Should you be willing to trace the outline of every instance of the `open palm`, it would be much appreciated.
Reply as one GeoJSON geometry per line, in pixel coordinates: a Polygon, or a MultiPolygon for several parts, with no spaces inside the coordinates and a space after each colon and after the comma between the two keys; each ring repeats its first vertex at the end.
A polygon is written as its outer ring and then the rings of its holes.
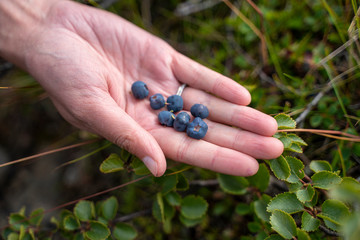
{"type": "Polygon", "coordinates": [[[205,67],[180,54],[163,41],[113,14],[69,1],[61,1],[54,4],[40,25],[32,34],[28,42],[30,50],[26,53],[26,68],[40,83],[45,89],[63,117],[75,126],[98,134],[133,153],[143,160],[154,175],[161,176],[166,169],[166,157],[174,160],[228,174],[248,176],[257,172],[258,165],[255,158],[269,159],[279,156],[283,149],[282,143],[271,136],[275,133],[277,126],[274,119],[256,110],[245,106],[251,101],[248,91],[232,80],[205,67]],[[160,93],[167,97],[174,94],[183,82],[189,85],[183,92],[184,110],[188,111],[193,104],[202,103],[208,107],[210,112],[208,120],[209,130],[204,140],[194,140],[172,129],[161,126],[157,120],[157,112],[151,109],[148,100],[137,100],[130,94],[131,84],[138,80],[145,82],[148,86],[150,94],[160,93]]]}

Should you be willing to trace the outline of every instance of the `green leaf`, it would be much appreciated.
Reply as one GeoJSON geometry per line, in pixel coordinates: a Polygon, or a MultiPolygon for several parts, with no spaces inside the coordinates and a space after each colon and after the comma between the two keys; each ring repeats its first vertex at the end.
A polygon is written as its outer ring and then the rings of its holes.
{"type": "Polygon", "coordinates": [[[287,151],[289,151],[298,153],[302,153],[303,151],[301,147],[298,143],[293,143],[287,148],[284,149],[287,151]]]}
{"type": "Polygon", "coordinates": [[[153,206],[152,213],[153,211],[153,216],[159,221],[163,223],[168,220],[174,217],[175,213],[175,208],[167,203],[167,201],[163,201],[163,198],[160,192],[159,194],[158,192],[156,201],[154,201],[153,206]]]}
{"type": "Polygon", "coordinates": [[[318,201],[319,195],[318,191],[315,191],[314,195],[311,201],[309,202],[305,202],[305,203],[304,205],[309,208],[312,208],[317,205],[318,201]]]}
{"type": "Polygon", "coordinates": [[[270,178],[270,174],[268,169],[264,163],[259,164],[259,168],[258,172],[254,175],[250,177],[247,178],[250,184],[251,185],[256,187],[262,192],[263,192],[267,189],[269,182],[270,178]]]}
{"type": "Polygon", "coordinates": [[[288,149],[291,145],[292,143],[291,139],[286,136],[288,135],[283,135],[285,136],[281,136],[279,139],[283,144],[284,145],[284,149],[288,149]]]}
{"type": "Polygon", "coordinates": [[[298,180],[304,178],[305,174],[303,170],[304,169],[304,165],[301,160],[291,156],[286,156],[285,158],[289,165],[291,170],[290,176],[285,180],[290,183],[295,183],[300,181],[298,180]]]}
{"type": "Polygon", "coordinates": [[[255,240],[264,240],[268,235],[268,230],[264,231],[266,230],[262,229],[258,232],[257,233],[255,237],[255,240]]]}
{"type": "Polygon", "coordinates": [[[170,175],[166,175],[166,174],[160,177],[154,177],[154,181],[162,186],[162,194],[164,195],[173,190],[176,188],[178,181],[178,179],[177,174],[171,174],[172,172],[170,171],[165,172],[168,174],[170,173],[170,175]]]}
{"type": "Polygon", "coordinates": [[[205,199],[200,196],[189,195],[182,199],[180,212],[185,218],[192,219],[198,219],[202,217],[206,213],[208,206],[208,204],[205,199]]]}
{"type": "Polygon", "coordinates": [[[138,175],[145,175],[150,173],[150,172],[146,166],[140,159],[136,158],[132,161],[131,166],[132,167],[135,174],[138,175]]]}
{"type": "MultiPolygon", "coordinates": [[[[84,240],[85,239],[84,234],[85,233],[79,232],[77,233],[76,233],[72,239],[73,240],[84,240]]],[[[49,240],[51,240],[50,238],[49,240]]]]}
{"type": "Polygon", "coordinates": [[[251,212],[251,208],[250,205],[243,203],[239,203],[236,205],[235,212],[240,215],[245,215],[251,212]]]}
{"type": "Polygon", "coordinates": [[[192,227],[197,225],[201,223],[204,219],[205,215],[203,217],[195,219],[191,219],[184,217],[186,216],[180,215],[179,218],[183,225],[187,227],[192,227]]]}
{"type": "Polygon", "coordinates": [[[359,238],[360,234],[360,213],[358,212],[354,212],[344,223],[341,227],[341,233],[342,233],[344,237],[343,239],[350,240],[356,240],[359,238]]]}
{"type": "Polygon", "coordinates": [[[176,190],[181,191],[185,191],[189,188],[189,184],[187,179],[182,173],[178,173],[180,174],[177,174],[178,178],[178,182],[176,186],[176,190]]]}
{"type": "Polygon", "coordinates": [[[299,180],[298,182],[292,183],[289,184],[289,182],[287,185],[289,189],[289,192],[291,192],[295,193],[303,187],[303,185],[299,180]]]}
{"type": "Polygon", "coordinates": [[[106,220],[110,220],[114,219],[117,213],[118,207],[118,202],[116,198],[117,197],[111,196],[103,202],[102,201],[101,208],[102,215],[106,220]]]}
{"type": "Polygon", "coordinates": [[[73,215],[69,215],[65,217],[63,223],[64,229],[70,231],[76,230],[76,229],[80,228],[80,223],[78,219],[74,216],[73,215]]]}
{"type": "Polygon", "coordinates": [[[350,212],[348,207],[342,202],[338,200],[332,199],[327,199],[329,200],[325,200],[321,207],[322,211],[318,216],[324,219],[325,225],[333,230],[338,231],[343,220],[350,215],[350,212]]]}
{"type": "Polygon", "coordinates": [[[289,115],[282,113],[280,114],[279,114],[274,117],[277,122],[278,126],[278,129],[292,129],[296,128],[296,124],[295,120],[292,119],[289,115]]]}
{"type": "Polygon", "coordinates": [[[267,211],[272,212],[276,210],[281,210],[288,213],[292,214],[303,210],[304,208],[301,202],[299,201],[294,193],[286,192],[285,193],[279,194],[272,199],[268,205],[267,210],[267,211]]]}
{"type": "Polygon", "coordinates": [[[277,234],[273,234],[271,235],[264,239],[267,240],[283,240],[284,238],[277,234]]]}
{"type": "Polygon", "coordinates": [[[331,173],[332,169],[332,168],[329,162],[324,160],[314,160],[312,161],[311,161],[310,165],[310,169],[316,173],[316,172],[325,171],[330,171],[331,173]]]}
{"type": "Polygon", "coordinates": [[[289,165],[285,158],[281,155],[281,156],[275,159],[270,160],[270,167],[276,177],[281,180],[285,180],[290,176],[291,170],[289,165]]]}
{"type": "Polygon", "coordinates": [[[329,162],[324,160],[314,160],[312,161],[311,161],[310,165],[310,169],[314,171],[315,172],[327,171],[332,172],[332,168],[329,162]]]}
{"type": "Polygon", "coordinates": [[[112,232],[113,235],[116,240],[131,240],[136,238],[137,236],[137,231],[130,225],[125,223],[121,223],[121,222],[116,224],[112,232]]]}
{"type": "Polygon", "coordinates": [[[324,189],[327,190],[341,183],[342,179],[341,177],[336,174],[332,172],[326,171],[321,171],[316,173],[311,177],[313,185],[316,188],[324,189]]]}
{"type": "Polygon", "coordinates": [[[95,208],[93,202],[88,201],[86,200],[82,200],[77,203],[74,208],[74,215],[81,221],[88,221],[92,219],[95,215],[95,208]]]}
{"type": "Polygon", "coordinates": [[[29,222],[23,214],[17,213],[11,213],[9,217],[9,224],[12,226],[10,226],[13,230],[20,231],[21,226],[25,226],[23,227],[26,228],[29,226],[29,222]]]}
{"type": "Polygon", "coordinates": [[[234,176],[222,174],[218,174],[218,179],[220,186],[224,192],[226,192],[230,194],[239,195],[245,194],[247,191],[246,187],[247,188],[249,184],[248,180],[246,178],[238,176],[234,176]]]}
{"type": "Polygon", "coordinates": [[[254,203],[254,207],[255,213],[261,220],[265,222],[269,222],[270,221],[270,217],[271,213],[266,210],[267,207],[271,199],[271,197],[265,194],[263,194],[261,198],[261,199],[255,201],[254,203]]]}
{"type": "Polygon", "coordinates": [[[287,137],[294,143],[296,143],[301,146],[306,146],[308,145],[302,138],[295,134],[291,133],[290,133],[286,135],[288,136],[287,137]]]}
{"type": "Polygon", "coordinates": [[[257,233],[261,231],[262,229],[262,225],[258,222],[250,222],[247,224],[247,228],[248,228],[250,232],[255,233],[257,233]]]}
{"type": "Polygon", "coordinates": [[[359,202],[360,196],[360,184],[356,179],[349,177],[344,177],[342,183],[337,186],[333,189],[332,189],[330,193],[332,198],[333,198],[349,203],[357,204],[359,202]]]}
{"type": "Polygon", "coordinates": [[[110,231],[105,224],[95,221],[90,221],[90,230],[86,232],[85,231],[85,236],[91,240],[104,240],[110,235],[110,231]]]}
{"type": "Polygon", "coordinates": [[[301,228],[305,231],[309,232],[316,231],[320,225],[320,220],[311,216],[308,212],[304,211],[302,215],[301,222],[301,228]]]}
{"type": "Polygon", "coordinates": [[[13,232],[9,234],[7,238],[7,240],[19,240],[19,234],[14,232],[13,232]]]}
{"type": "Polygon", "coordinates": [[[307,185],[305,189],[301,189],[296,192],[296,195],[299,200],[303,203],[311,201],[315,194],[315,190],[314,189],[311,185],[307,185]]]}
{"type": "Polygon", "coordinates": [[[310,117],[310,125],[314,128],[318,127],[322,122],[323,118],[321,115],[314,115],[310,117]]]}
{"type": "Polygon", "coordinates": [[[165,198],[168,203],[172,206],[180,206],[181,202],[181,196],[176,192],[172,191],[165,195],[165,198]]]}
{"type": "Polygon", "coordinates": [[[124,169],[124,163],[120,157],[117,154],[113,153],[101,163],[100,167],[100,171],[103,173],[110,173],[120,171],[124,169]]]}
{"type": "Polygon", "coordinates": [[[272,214],[270,218],[270,223],[273,230],[274,230],[280,235],[286,239],[290,239],[294,238],[297,234],[297,230],[295,221],[294,220],[291,215],[283,211],[279,210],[275,210],[272,214]]]}
{"type": "Polygon", "coordinates": [[[157,219],[162,222],[166,221],[165,220],[164,208],[164,204],[162,196],[162,195],[159,191],[156,196],[156,202],[154,204],[153,208],[153,212],[154,216],[158,215],[159,212],[160,214],[160,216],[157,216],[157,219]]]}
{"type": "Polygon", "coordinates": [[[311,239],[307,232],[300,230],[302,229],[297,229],[297,239],[300,240],[311,240],[311,239]]]}
{"type": "Polygon", "coordinates": [[[29,221],[29,223],[34,226],[38,226],[40,225],[42,220],[44,216],[44,209],[40,208],[35,210],[30,214],[29,221]]]}

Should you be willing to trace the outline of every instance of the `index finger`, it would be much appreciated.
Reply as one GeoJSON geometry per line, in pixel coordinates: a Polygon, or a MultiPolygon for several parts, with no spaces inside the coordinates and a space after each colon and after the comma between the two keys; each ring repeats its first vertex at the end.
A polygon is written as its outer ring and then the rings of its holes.
{"type": "Polygon", "coordinates": [[[172,64],[172,70],[175,76],[180,82],[185,83],[195,88],[203,90],[214,94],[230,102],[241,105],[248,105],[251,100],[251,96],[249,92],[244,87],[237,83],[233,80],[202,65],[187,57],[177,52],[174,53],[172,64]]]}

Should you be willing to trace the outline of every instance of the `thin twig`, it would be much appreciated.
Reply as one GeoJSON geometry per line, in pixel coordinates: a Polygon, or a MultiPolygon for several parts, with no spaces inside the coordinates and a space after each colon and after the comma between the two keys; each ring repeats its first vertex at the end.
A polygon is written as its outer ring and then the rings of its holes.
{"type": "Polygon", "coordinates": [[[339,237],[340,235],[338,233],[331,230],[322,225],[320,225],[319,228],[321,230],[325,233],[330,236],[334,236],[339,237]]]}
{"type": "Polygon", "coordinates": [[[295,121],[299,124],[300,122],[304,121],[307,116],[311,111],[318,103],[325,94],[331,89],[332,89],[332,85],[335,84],[341,79],[345,76],[358,69],[360,65],[357,65],[349,69],[338,75],[329,81],[325,87],[320,91],[306,107],[306,108],[301,114],[295,121]]]}
{"type": "Polygon", "coordinates": [[[146,215],[151,214],[152,210],[153,209],[147,209],[143,210],[136,212],[123,216],[120,217],[115,219],[114,222],[124,222],[129,221],[135,218],[146,215]]]}

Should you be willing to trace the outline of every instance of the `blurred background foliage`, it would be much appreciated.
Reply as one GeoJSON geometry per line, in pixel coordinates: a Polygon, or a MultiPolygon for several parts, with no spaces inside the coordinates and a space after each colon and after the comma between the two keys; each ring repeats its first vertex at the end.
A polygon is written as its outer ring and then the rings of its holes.
{"type": "MultiPolygon", "coordinates": [[[[358,2],[353,0],[321,0],[287,1],[267,0],[249,1],[191,0],[187,1],[133,0],[105,1],[79,1],[90,6],[104,8],[128,20],[165,40],[178,51],[242,84],[252,93],[251,107],[272,115],[283,111],[296,119],[299,128],[339,130],[358,135],[360,115],[360,56],[359,33],[356,29],[360,26],[359,20],[354,17],[358,9],[358,2]],[[336,55],[331,53],[340,48],[336,55]]],[[[39,207],[50,209],[61,204],[89,195],[134,179],[132,172],[105,175],[98,171],[100,163],[114,151],[127,158],[133,157],[102,139],[80,147],[43,156],[15,165],[0,168],[0,224],[6,225],[8,215],[25,205],[29,211],[39,207]],[[72,164],[60,165],[71,160],[79,160],[72,164]]],[[[138,239],[237,239],[245,235],[256,237],[259,230],[252,216],[239,214],[242,210],[240,203],[250,204],[252,200],[249,195],[233,196],[225,194],[218,185],[215,173],[203,169],[191,168],[183,173],[189,181],[190,187],[185,193],[200,195],[209,202],[208,217],[200,224],[188,229],[180,223],[172,225],[171,235],[164,233],[162,225],[154,220],[151,213],[154,196],[158,190],[151,182],[146,180],[91,199],[100,200],[114,194],[119,202],[119,213],[138,230],[138,239]]],[[[64,121],[56,111],[46,94],[33,78],[2,59],[0,63],[0,164],[95,138],[90,134],[76,129],[64,121]]],[[[308,165],[312,159],[329,161],[334,171],[338,169],[359,180],[360,172],[360,144],[327,138],[309,133],[299,134],[308,144],[303,153],[295,155],[308,165]]],[[[270,185],[266,192],[272,196],[284,190],[284,186],[271,177],[270,185]]],[[[58,212],[52,211],[44,217],[49,219],[58,212]]],[[[320,234],[317,238],[332,237],[320,234]]]]}

